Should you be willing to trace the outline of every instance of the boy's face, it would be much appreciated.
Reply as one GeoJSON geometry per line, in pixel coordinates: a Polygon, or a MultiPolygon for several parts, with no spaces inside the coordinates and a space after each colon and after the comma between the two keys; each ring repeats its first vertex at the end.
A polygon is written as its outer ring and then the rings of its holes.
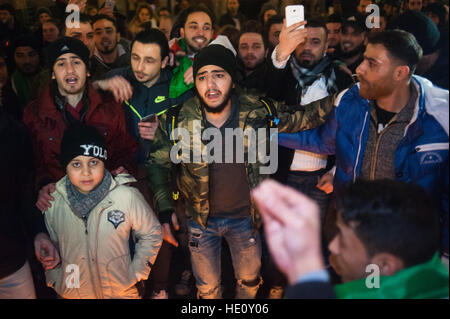
{"type": "Polygon", "coordinates": [[[66,170],[68,176],[70,181],[80,193],[87,194],[93,190],[96,186],[100,184],[103,178],[105,169],[103,161],[93,157],[85,156],[81,155],[76,157],[67,165],[66,170]]]}

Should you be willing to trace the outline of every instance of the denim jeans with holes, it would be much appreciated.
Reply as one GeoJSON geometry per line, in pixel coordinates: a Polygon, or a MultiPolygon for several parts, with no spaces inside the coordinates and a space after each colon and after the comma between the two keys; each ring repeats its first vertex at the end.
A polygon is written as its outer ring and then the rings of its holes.
{"type": "Polygon", "coordinates": [[[205,230],[197,223],[188,217],[189,239],[189,247],[191,254],[192,269],[196,280],[196,285],[198,290],[197,297],[204,299],[217,299],[222,298],[221,283],[221,250],[223,237],[227,242],[230,250],[235,276],[237,281],[236,290],[236,299],[254,299],[262,281],[260,277],[261,259],[261,241],[259,233],[253,229],[250,216],[247,218],[229,218],[209,217],[207,227],[205,230]]]}

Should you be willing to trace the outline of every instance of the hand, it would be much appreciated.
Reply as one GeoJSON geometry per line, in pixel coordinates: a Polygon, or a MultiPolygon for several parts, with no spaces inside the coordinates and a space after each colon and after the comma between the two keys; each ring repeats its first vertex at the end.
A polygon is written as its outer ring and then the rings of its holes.
{"type": "Polygon", "coordinates": [[[133,94],[133,88],[127,80],[121,76],[115,76],[109,79],[101,80],[94,82],[94,87],[97,87],[104,91],[109,91],[113,94],[116,101],[121,103],[131,98],[133,94]]]}
{"type": "Polygon", "coordinates": [[[297,30],[295,29],[300,26],[306,25],[307,21],[302,21],[292,25],[290,27],[286,27],[286,21],[284,20],[283,24],[282,29],[279,36],[279,43],[277,47],[277,51],[276,58],[278,62],[284,61],[292,54],[299,45],[305,43],[307,36],[307,29],[305,28],[297,30]]]}
{"type": "Polygon", "coordinates": [[[193,72],[193,68],[191,65],[186,71],[184,75],[184,82],[188,85],[194,83],[193,72]]]}
{"type": "Polygon", "coordinates": [[[154,139],[156,131],[158,127],[159,122],[157,117],[155,122],[139,122],[138,125],[139,133],[142,139],[151,140],[151,141],[154,139]]]}
{"type": "MultiPolygon", "coordinates": [[[[163,223],[162,226],[163,240],[176,247],[178,247],[179,243],[178,242],[173,235],[172,231],[171,230],[171,225],[168,223],[163,223]]],[[[178,221],[175,211],[171,216],[173,227],[175,231],[178,231],[180,227],[178,221]]]]}
{"type": "Polygon", "coordinates": [[[129,174],[129,173],[123,166],[119,166],[119,167],[111,171],[111,174],[114,176],[116,176],[120,174],[129,174]]]}
{"type": "Polygon", "coordinates": [[[40,233],[36,235],[34,240],[35,254],[37,258],[43,266],[45,270],[49,270],[55,268],[60,262],[60,257],[58,251],[46,233],[40,233]]]}
{"type": "Polygon", "coordinates": [[[252,195],[263,218],[263,223],[268,244],[269,249],[278,267],[286,274],[290,284],[294,283],[303,275],[309,272],[324,269],[321,252],[320,243],[320,232],[319,209],[316,203],[306,196],[288,187],[271,180],[268,180],[261,183],[257,188],[252,191],[252,195]]]}
{"type": "Polygon", "coordinates": [[[44,211],[51,207],[51,201],[54,201],[54,199],[50,194],[54,192],[56,189],[56,184],[54,183],[50,183],[42,188],[39,192],[38,196],[38,200],[36,203],[37,208],[41,211],[44,211]]]}
{"type": "Polygon", "coordinates": [[[317,188],[321,190],[327,194],[329,194],[333,192],[333,186],[334,176],[332,173],[328,172],[322,176],[318,181],[318,183],[316,186],[317,188]]]}

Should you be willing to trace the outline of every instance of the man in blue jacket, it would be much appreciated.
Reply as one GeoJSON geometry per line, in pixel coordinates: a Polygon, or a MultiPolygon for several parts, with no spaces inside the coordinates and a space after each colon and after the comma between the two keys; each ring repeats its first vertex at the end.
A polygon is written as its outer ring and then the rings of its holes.
{"type": "Polygon", "coordinates": [[[361,180],[394,179],[419,185],[431,195],[440,213],[442,236],[441,253],[448,259],[448,202],[449,168],[448,162],[449,152],[448,91],[435,87],[429,80],[413,75],[422,54],[422,50],[413,35],[404,31],[390,30],[372,36],[364,54],[364,60],[356,70],[360,83],[339,94],[335,102],[336,107],[325,124],[316,129],[294,134],[280,134],[279,143],[284,146],[324,154],[336,154],[336,170],[334,184],[335,197],[339,195],[345,185],[361,180]]]}

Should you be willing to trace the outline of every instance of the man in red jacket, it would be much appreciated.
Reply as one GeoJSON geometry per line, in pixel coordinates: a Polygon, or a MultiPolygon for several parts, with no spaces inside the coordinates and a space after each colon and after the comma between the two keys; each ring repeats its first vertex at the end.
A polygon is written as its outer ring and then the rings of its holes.
{"type": "Polygon", "coordinates": [[[34,156],[36,171],[36,185],[39,192],[37,207],[42,211],[50,207],[51,195],[55,188],[53,184],[65,175],[64,170],[59,163],[60,145],[63,133],[68,126],[82,123],[95,127],[105,138],[109,149],[107,168],[115,175],[128,171],[132,173],[136,170],[133,158],[136,149],[136,143],[131,135],[127,132],[124,115],[121,104],[115,102],[113,96],[102,96],[99,92],[95,91],[88,80],[89,50],[81,41],[73,38],[64,37],[56,41],[49,46],[48,59],[52,72],[52,80],[43,93],[26,107],[24,114],[23,121],[28,128],[33,139],[34,156]]]}

